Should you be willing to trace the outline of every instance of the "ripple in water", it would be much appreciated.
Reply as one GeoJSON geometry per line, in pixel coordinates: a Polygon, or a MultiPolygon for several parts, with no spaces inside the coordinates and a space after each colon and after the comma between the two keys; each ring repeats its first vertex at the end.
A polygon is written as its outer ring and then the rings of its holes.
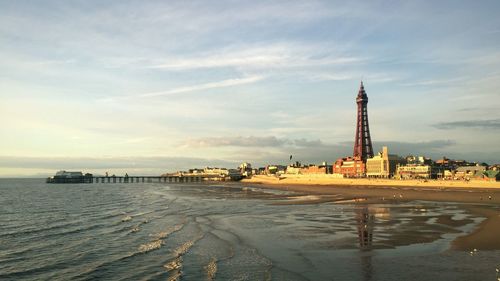
{"type": "Polygon", "coordinates": [[[171,276],[167,279],[170,280],[179,280],[182,276],[182,272],[181,270],[183,266],[183,263],[182,256],[187,253],[192,246],[199,240],[203,238],[203,234],[200,234],[199,236],[192,240],[186,242],[177,248],[173,250],[173,254],[175,255],[175,258],[167,263],[163,266],[167,271],[168,272],[172,272],[171,276]]]}
{"type": "Polygon", "coordinates": [[[156,240],[146,244],[142,244],[139,248],[139,252],[144,253],[158,249],[164,244],[164,241],[162,240],[156,240]]]}
{"type": "Polygon", "coordinates": [[[122,217],[122,222],[126,222],[132,220],[132,217],[131,216],[127,216],[123,218],[122,217]]]}
{"type": "Polygon", "coordinates": [[[211,280],[210,281],[215,279],[215,277],[217,270],[217,260],[214,258],[212,258],[208,264],[204,268],[206,272],[207,276],[207,280],[211,280]]]}
{"type": "MultiPolygon", "coordinates": [[[[144,253],[155,250],[161,248],[164,243],[166,242],[162,241],[171,234],[180,230],[183,228],[184,224],[179,224],[169,228],[165,231],[151,235],[149,235],[157,239],[146,244],[142,244],[139,248],[139,252],[144,253]]],[[[135,231],[139,231],[139,227],[135,227],[132,231],[133,233],[135,229],[135,231]]]]}
{"type": "Polygon", "coordinates": [[[171,234],[175,232],[180,231],[184,226],[184,224],[180,224],[173,226],[162,232],[161,232],[154,234],[150,235],[154,237],[155,237],[159,239],[163,239],[167,237],[171,234]]]}

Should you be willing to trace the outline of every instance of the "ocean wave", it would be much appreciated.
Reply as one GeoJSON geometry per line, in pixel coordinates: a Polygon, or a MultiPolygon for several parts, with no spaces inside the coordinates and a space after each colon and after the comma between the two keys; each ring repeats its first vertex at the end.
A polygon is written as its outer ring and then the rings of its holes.
{"type": "MultiPolygon", "coordinates": [[[[140,253],[146,253],[155,250],[159,249],[165,244],[164,239],[173,233],[179,231],[183,228],[185,224],[181,223],[168,228],[164,231],[154,234],[150,234],[151,237],[155,238],[155,240],[139,246],[138,251],[140,253]]],[[[184,245],[174,251],[177,258],[181,256],[183,252],[187,251],[193,244],[189,245],[185,243],[184,245]]],[[[131,232],[136,232],[140,230],[139,226],[135,226],[131,232]]],[[[166,264],[164,267],[168,267],[166,264]]],[[[180,260],[179,263],[180,265],[180,260]]]]}
{"type": "Polygon", "coordinates": [[[123,217],[121,221],[124,222],[126,222],[132,220],[132,216],[126,216],[124,217],[123,217]]]}
{"type": "Polygon", "coordinates": [[[206,272],[207,276],[207,280],[211,280],[210,281],[215,279],[215,276],[217,272],[217,260],[214,258],[213,257],[210,261],[204,268],[206,272]]]}
{"type": "Polygon", "coordinates": [[[164,241],[159,239],[145,244],[140,245],[138,249],[140,251],[138,252],[144,253],[158,249],[164,244],[164,241]]]}
{"type": "Polygon", "coordinates": [[[171,234],[175,232],[179,231],[184,227],[184,223],[180,223],[182,224],[175,225],[171,227],[164,231],[157,233],[149,235],[151,236],[159,239],[163,239],[167,237],[171,234]]]}
{"type": "Polygon", "coordinates": [[[171,276],[170,275],[168,279],[166,280],[169,281],[177,281],[181,279],[182,273],[180,270],[176,270],[171,276]]]}
{"type": "Polygon", "coordinates": [[[168,272],[174,270],[180,269],[182,266],[182,261],[181,257],[176,257],[175,259],[169,262],[162,266],[168,271],[168,272]]]}
{"type": "Polygon", "coordinates": [[[133,217],[133,218],[149,214],[154,212],[156,211],[149,211],[145,212],[141,212],[136,214],[132,214],[131,217],[133,217]]]}
{"type": "Polygon", "coordinates": [[[182,256],[186,254],[193,245],[198,241],[203,238],[203,234],[200,234],[200,235],[196,237],[192,240],[190,240],[184,243],[172,251],[175,257],[170,261],[163,266],[167,271],[168,272],[173,271],[173,274],[167,279],[170,280],[179,280],[182,276],[182,272],[181,270],[183,266],[182,260],[182,256]]]}

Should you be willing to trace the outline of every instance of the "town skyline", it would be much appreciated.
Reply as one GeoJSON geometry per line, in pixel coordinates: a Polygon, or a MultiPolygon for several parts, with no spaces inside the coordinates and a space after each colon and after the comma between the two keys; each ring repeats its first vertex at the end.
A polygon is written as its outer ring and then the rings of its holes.
{"type": "Polygon", "coordinates": [[[486,1],[479,4],[452,1],[437,3],[429,1],[400,4],[385,2],[378,6],[357,2],[339,7],[330,1],[300,2],[253,3],[251,7],[237,2],[209,5],[202,3],[163,2],[106,4],[91,1],[73,5],[48,0],[45,4],[2,3],[0,14],[0,60],[1,102],[0,177],[53,174],[58,168],[157,174],[170,170],[180,170],[196,166],[226,166],[247,162],[257,165],[286,162],[289,155],[304,163],[332,162],[339,157],[352,154],[356,116],[356,97],[360,80],[364,81],[369,99],[370,127],[375,154],[387,145],[390,153],[422,155],[436,159],[446,157],[493,164],[500,160],[500,125],[498,85],[500,81],[500,21],[494,13],[500,6],[497,1],[486,1]]]}

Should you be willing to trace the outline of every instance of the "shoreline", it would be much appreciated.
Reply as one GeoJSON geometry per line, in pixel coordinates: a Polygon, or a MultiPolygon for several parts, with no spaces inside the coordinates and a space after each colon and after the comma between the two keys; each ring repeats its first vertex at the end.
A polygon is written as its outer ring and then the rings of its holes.
{"type": "Polygon", "coordinates": [[[500,182],[494,181],[470,180],[472,181],[444,180],[403,180],[372,178],[339,178],[330,174],[319,174],[315,175],[284,175],[280,177],[263,175],[255,175],[250,178],[243,179],[241,182],[246,183],[260,184],[281,185],[336,186],[357,186],[390,187],[409,187],[416,188],[420,187],[424,188],[445,189],[487,189],[500,190],[500,182]]]}
{"type": "Polygon", "coordinates": [[[325,202],[342,203],[348,199],[354,202],[375,203],[381,203],[404,202],[418,200],[444,202],[486,204],[500,204],[500,189],[482,188],[466,189],[468,188],[444,188],[413,186],[381,186],[359,185],[348,185],[332,184],[328,185],[306,184],[289,183],[283,182],[273,184],[254,181],[242,180],[239,184],[266,189],[270,189],[295,192],[297,196],[312,195],[320,195],[318,200],[304,200],[304,203],[314,204],[318,201],[325,202]]]}
{"type": "MultiPolygon", "coordinates": [[[[500,236],[500,189],[475,187],[476,188],[447,188],[431,186],[423,186],[401,185],[396,186],[344,184],[321,184],[291,183],[280,180],[273,183],[244,180],[240,183],[259,188],[294,192],[297,194],[289,196],[289,200],[278,201],[275,205],[292,205],[328,203],[339,204],[397,204],[402,202],[419,201],[417,200],[439,202],[464,203],[463,208],[473,215],[486,218],[470,232],[456,238],[450,244],[450,249],[462,251],[485,250],[500,250],[500,240],[496,239],[500,236]]],[[[448,223],[455,223],[453,220],[448,223]]]]}

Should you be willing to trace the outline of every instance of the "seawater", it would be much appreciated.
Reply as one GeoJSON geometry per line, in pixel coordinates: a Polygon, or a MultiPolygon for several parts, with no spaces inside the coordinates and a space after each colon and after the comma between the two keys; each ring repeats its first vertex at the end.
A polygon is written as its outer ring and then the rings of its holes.
{"type": "Polygon", "coordinates": [[[358,204],[292,204],[294,194],[251,187],[240,184],[176,184],[154,183],[100,184],[45,184],[42,179],[1,179],[0,184],[0,280],[345,280],[496,280],[496,269],[500,264],[500,251],[482,251],[472,254],[468,252],[450,250],[450,243],[454,238],[471,232],[483,219],[467,212],[462,204],[425,202],[368,205],[358,204]],[[464,223],[443,226],[436,222],[444,215],[464,223]]]}

